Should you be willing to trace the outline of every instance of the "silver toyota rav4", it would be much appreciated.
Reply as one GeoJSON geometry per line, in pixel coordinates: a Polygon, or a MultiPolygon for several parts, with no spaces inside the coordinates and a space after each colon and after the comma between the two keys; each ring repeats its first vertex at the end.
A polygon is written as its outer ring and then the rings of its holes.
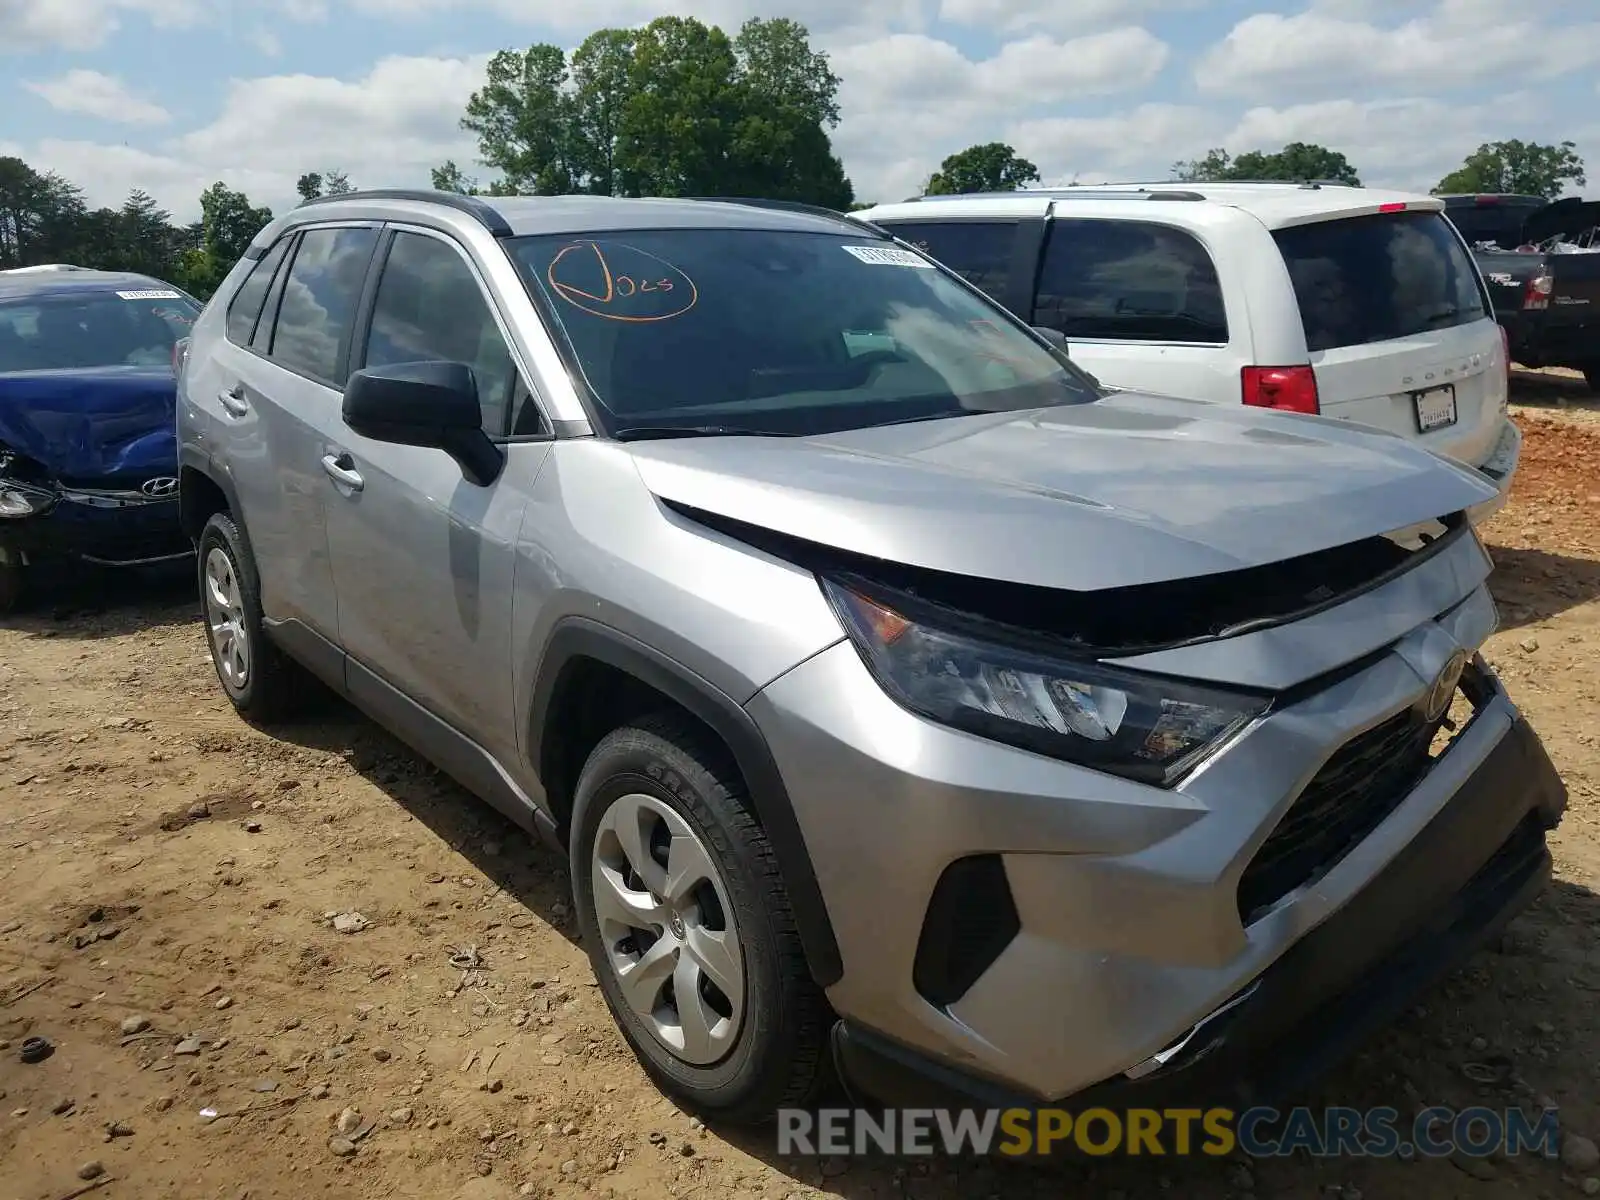
{"type": "Polygon", "coordinates": [[[425,192],[374,192],[309,203],[270,223],[203,312],[181,364],[182,516],[196,544],[209,642],[224,692],[246,718],[290,719],[314,675],[567,857],[581,936],[614,1019],[659,1087],[699,1113],[756,1121],[811,1096],[830,1066],[885,1103],[1263,1096],[1317,1073],[1515,914],[1543,884],[1566,793],[1541,744],[1477,651],[1496,623],[1487,553],[1462,512],[1494,496],[1489,482],[1405,440],[1330,419],[1104,391],[1053,344],[934,262],[857,219],[758,202],[570,197],[483,200],[425,192]]]}

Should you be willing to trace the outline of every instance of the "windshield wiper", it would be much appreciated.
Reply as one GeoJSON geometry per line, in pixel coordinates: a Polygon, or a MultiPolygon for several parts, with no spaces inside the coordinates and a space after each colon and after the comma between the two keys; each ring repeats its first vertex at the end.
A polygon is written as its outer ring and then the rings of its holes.
{"type": "Polygon", "coordinates": [[[1424,325],[1431,327],[1443,321],[1455,319],[1461,315],[1460,307],[1448,306],[1431,312],[1424,319],[1424,325]]]}
{"type": "Polygon", "coordinates": [[[773,431],[721,425],[688,425],[684,426],[638,426],[623,428],[613,435],[619,441],[662,439],[683,437],[736,436],[767,437],[786,437],[798,435],[773,431]]]}

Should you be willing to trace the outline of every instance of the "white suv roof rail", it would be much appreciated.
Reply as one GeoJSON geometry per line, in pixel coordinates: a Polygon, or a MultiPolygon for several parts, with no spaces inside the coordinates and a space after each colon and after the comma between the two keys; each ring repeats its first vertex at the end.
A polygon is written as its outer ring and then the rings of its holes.
{"type": "Polygon", "coordinates": [[[903,203],[925,202],[934,203],[975,199],[1074,199],[1078,198],[1099,200],[1116,199],[1179,201],[1202,201],[1207,198],[1199,192],[1179,186],[1165,185],[1083,185],[1051,188],[1028,188],[1015,190],[915,196],[907,198],[903,203]]]}
{"type": "Polygon", "coordinates": [[[91,268],[65,263],[47,263],[8,269],[0,272],[5,275],[41,273],[56,271],[87,271],[91,268]]]}

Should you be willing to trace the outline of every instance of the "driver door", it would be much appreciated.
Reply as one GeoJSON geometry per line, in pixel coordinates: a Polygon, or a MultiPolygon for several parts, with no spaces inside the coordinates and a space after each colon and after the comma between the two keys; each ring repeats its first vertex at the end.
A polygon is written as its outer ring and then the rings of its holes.
{"type": "MultiPolygon", "coordinates": [[[[517,741],[512,714],[510,634],[514,549],[530,486],[550,448],[550,441],[521,439],[507,446],[507,469],[487,488],[469,482],[456,462],[440,450],[378,442],[362,437],[340,423],[325,451],[329,538],[342,644],[352,659],[504,761],[513,760],[517,741]]],[[[466,362],[473,370],[486,432],[503,437],[516,409],[521,429],[536,410],[479,273],[461,247],[438,231],[395,227],[380,260],[366,338],[352,353],[352,368],[431,360],[466,362]]]]}

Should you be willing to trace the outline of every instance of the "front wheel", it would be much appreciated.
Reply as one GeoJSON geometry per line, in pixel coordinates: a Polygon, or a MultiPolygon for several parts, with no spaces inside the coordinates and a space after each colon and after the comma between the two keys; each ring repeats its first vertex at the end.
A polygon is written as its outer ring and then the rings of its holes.
{"type": "Polygon", "coordinates": [[[26,597],[27,569],[17,552],[0,545],[0,616],[9,615],[20,610],[26,597]]]}
{"type": "Polygon", "coordinates": [[[268,639],[263,631],[258,574],[247,543],[229,514],[219,512],[208,519],[197,544],[199,584],[209,647],[219,681],[234,708],[245,718],[268,723],[292,718],[302,709],[309,681],[301,669],[268,639]]]}
{"type": "Polygon", "coordinates": [[[673,715],[659,715],[608,734],[590,756],[578,780],[570,854],[574,900],[584,943],[609,1010],[645,1070],[661,1090],[693,1112],[745,1125],[772,1120],[778,1108],[804,1103],[823,1080],[828,1017],[826,1001],[808,971],[788,901],[765,833],[751,812],[742,780],[728,754],[699,727],[673,715]]]}

